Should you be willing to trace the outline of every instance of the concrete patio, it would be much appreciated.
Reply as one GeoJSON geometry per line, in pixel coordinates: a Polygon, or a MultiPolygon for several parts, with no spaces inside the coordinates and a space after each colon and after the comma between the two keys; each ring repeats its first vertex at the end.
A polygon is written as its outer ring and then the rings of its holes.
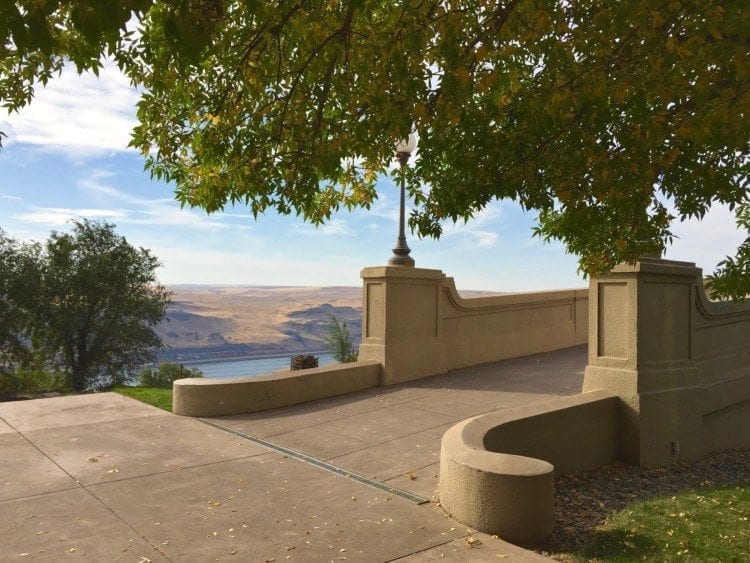
{"type": "Polygon", "coordinates": [[[463,418],[498,409],[513,407],[580,392],[586,360],[585,346],[455,371],[444,375],[266,412],[201,420],[177,416],[112,393],[75,396],[0,404],[0,560],[83,558],[96,561],[195,561],[218,560],[257,561],[427,561],[441,558],[457,561],[532,561],[544,558],[498,539],[474,532],[446,516],[435,503],[441,434],[463,418]],[[431,501],[421,504],[387,488],[399,489],[431,501]],[[320,461],[339,468],[338,474],[321,467],[320,461]],[[315,459],[300,460],[286,448],[315,459]]]}

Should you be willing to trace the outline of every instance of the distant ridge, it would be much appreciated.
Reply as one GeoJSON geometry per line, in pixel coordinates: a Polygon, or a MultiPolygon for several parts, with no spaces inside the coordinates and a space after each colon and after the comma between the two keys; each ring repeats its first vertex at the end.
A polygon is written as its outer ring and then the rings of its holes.
{"type": "Polygon", "coordinates": [[[178,284],[167,287],[173,294],[166,321],[157,326],[157,331],[168,348],[160,354],[160,359],[170,361],[227,360],[262,356],[320,352],[326,349],[326,338],[330,314],[347,323],[353,340],[358,343],[361,339],[362,289],[357,287],[244,286],[222,285],[178,284]]]}

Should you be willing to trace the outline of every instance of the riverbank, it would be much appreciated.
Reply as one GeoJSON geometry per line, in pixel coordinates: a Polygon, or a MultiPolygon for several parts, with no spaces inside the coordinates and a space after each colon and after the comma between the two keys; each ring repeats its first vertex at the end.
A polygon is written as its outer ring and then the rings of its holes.
{"type": "Polygon", "coordinates": [[[203,358],[199,359],[178,361],[170,360],[164,360],[182,364],[185,366],[193,366],[198,367],[203,364],[212,363],[227,363],[247,361],[287,358],[300,354],[307,354],[315,356],[326,355],[329,353],[324,350],[319,350],[315,351],[304,351],[296,353],[289,353],[289,352],[269,354],[249,355],[227,358],[203,358]]]}
{"type": "MultiPolygon", "coordinates": [[[[190,367],[195,367],[203,373],[204,377],[213,378],[222,378],[243,377],[252,376],[281,371],[289,371],[291,368],[291,355],[280,356],[263,358],[251,358],[239,361],[228,361],[204,362],[190,367]]],[[[319,366],[327,365],[335,362],[334,358],[328,353],[314,354],[318,358],[319,366]]]]}

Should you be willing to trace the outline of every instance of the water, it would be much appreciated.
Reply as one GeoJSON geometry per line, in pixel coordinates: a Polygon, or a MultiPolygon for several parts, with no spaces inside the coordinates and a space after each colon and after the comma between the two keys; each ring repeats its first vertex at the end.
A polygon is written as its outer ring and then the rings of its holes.
{"type": "MultiPolygon", "coordinates": [[[[195,367],[202,371],[205,377],[210,378],[227,378],[257,375],[270,373],[275,371],[290,370],[291,355],[286,357],[264,358],[258,358],[242,360],[198,363],[182,363],[188,367],[195,367]]],[[[336,362],[330,354],[314,354],[319,360],[319,367],[336,362]]]]}

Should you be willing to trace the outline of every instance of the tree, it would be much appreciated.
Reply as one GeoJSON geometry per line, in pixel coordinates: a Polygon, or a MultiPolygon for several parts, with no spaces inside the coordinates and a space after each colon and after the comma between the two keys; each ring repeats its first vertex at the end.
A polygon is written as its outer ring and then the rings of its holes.
{"type": "MultiPolygon", "coordinates": [[[[376,196],[375,179],[390,167],[394,142],[414,127],[420,135],[420,157],[408,172],[414,207],[409,223],[422,236],[440,236],[444,220],[467,220],[495,199],[510,199],[540,214],[536,235],[564,241],[569,251],[579,255],[581,269],[593,275],[670,243],[672,220],[703,216],[713,204],[726,204],[737,212],[739,228],[750,204],[747,169],[750,165],[750,5],[744,0],[623,0],[618,2],[542,0],[455,0],[406,3],[381,0],[278,2],[227,0],[117,0],[111,14],[71,1],[20,2],[5,8],[8,21],[0,85],[11,110],[31,100],[33,80],[48,80],[68,56],[79,69],[97,68],[102,54],[112,54],[129,77],[144,88],[132,144],[143,152],[152,175],[174,182],[179,201],[214,213],[230,203],[247,204],[254,215],[270,208],[319,223],[341,207],[368,207],[376,196]],[[139,34],[124,30],[133,9],[139,34]]],[[[741,250],[716,272],[718,291],[748,293],[747,254],[741,250]]]]}
{"type": "Polygon", "coordinates": [[[39,265],[41,282],[33,310],[32,336],[52,363],[60,365],[69,373],[72,387],[77,390],[120,381],[141,364],[154,361],[162,342],[153,328],[165,317],[170,292],[156,282],[155,271],[159,262],[148,250],[131,246],[124,238],[116,234],[112,224],[84,220],[75,223],[71,233],[53,232],[44,246],[39,265]]]}
{"type": "Polygon", "coordinates": [[[357,351],[352,341],[347,325],[346,321],[340,322],[335,315],[329,314],[328,334],[326,339],[328,350],[336,361],[343,363],[355,362],[358,358],[357,351]]]}
{"type": "Polygon", "coordinates": [[[31,245],[23,245],[8,236],[0,229],[0,312],[0,375],[6,377],[18,366],[27,367],[32,360],[32,349],[29,331],[31,322],[30,307],[39,285],[38,269],[35,264],[39,247],[31,245]]]}

